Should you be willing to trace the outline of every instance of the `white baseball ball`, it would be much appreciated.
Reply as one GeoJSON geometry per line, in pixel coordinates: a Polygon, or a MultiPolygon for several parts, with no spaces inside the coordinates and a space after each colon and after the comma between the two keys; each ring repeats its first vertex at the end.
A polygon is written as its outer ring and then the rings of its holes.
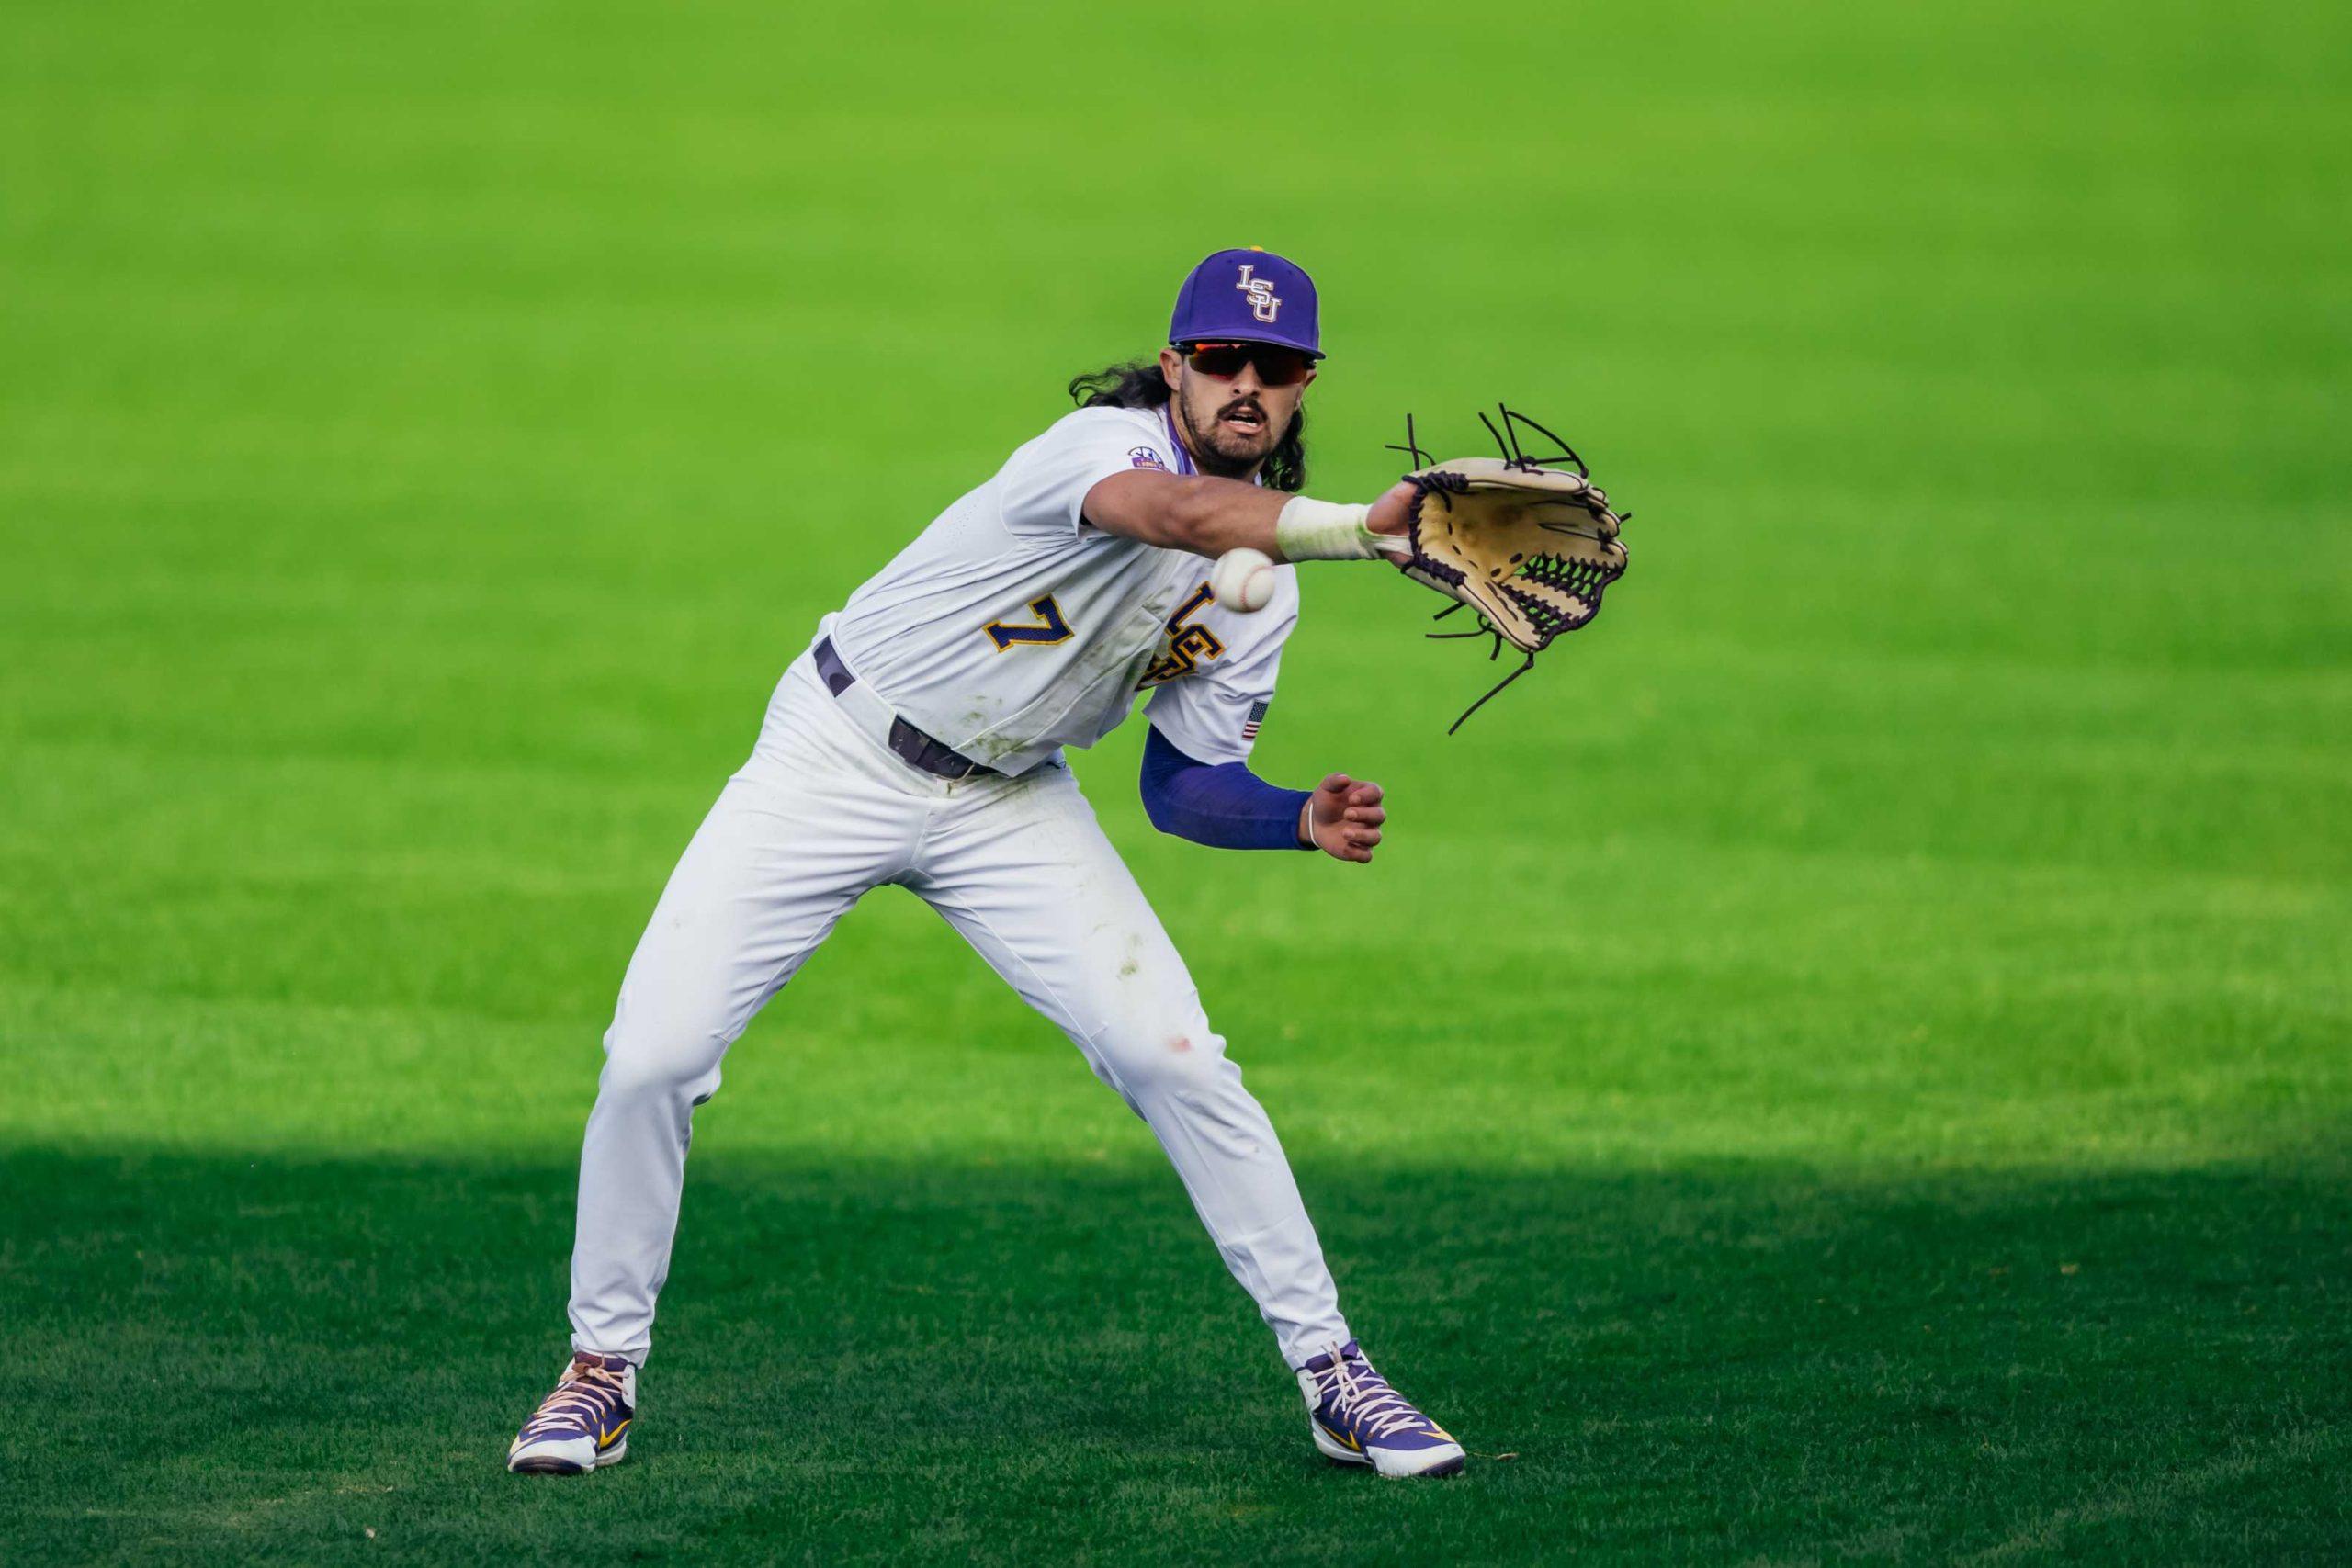
{"type": "Polygon", "coordinates": [[[1266,553],[1245,546],[1227,551],[1216,559],[1209,581],[1213,597],[1219,606],[1234,612],[1253,613],[1263,608],[1272,596],[1276,581],[1273,564],[1266,553]]]}

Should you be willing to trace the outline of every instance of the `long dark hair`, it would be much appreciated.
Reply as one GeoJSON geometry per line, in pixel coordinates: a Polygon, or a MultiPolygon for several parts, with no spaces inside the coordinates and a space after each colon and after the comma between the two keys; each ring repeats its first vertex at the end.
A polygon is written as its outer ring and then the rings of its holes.
{"type": "MultiPolygon", "coordinates": [[[[1112,365],[1102,369],[1073,378],[1068,387],[1068,393],[1080,407],[1158,408],[1170,403],[1172,395],[1156,357],[1112,365]]],[[[1305,412],[1302,404],[1262,467],[1261,477],[1267,488],[1295,493],[1304,491],[1306,479],[1306,460],[1304,446],[1305,412]]]]}

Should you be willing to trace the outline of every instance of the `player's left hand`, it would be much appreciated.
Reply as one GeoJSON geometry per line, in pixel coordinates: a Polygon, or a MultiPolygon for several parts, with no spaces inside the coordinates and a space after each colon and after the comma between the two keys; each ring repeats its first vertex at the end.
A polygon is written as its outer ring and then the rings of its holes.
{"type": "Polygon", "coordinates": [[[1385,816],[1382,785],[1335,773],[1326,777],[1313,792],[1302,816],[1302,836],[1318,849],[1343,861],[1368,863],[1381,840],[1385,816]]]}

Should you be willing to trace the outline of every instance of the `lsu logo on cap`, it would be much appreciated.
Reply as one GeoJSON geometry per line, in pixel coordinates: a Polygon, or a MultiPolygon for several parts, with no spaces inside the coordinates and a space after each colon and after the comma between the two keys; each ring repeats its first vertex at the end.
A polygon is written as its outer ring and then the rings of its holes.
{"type": "Polygon", "coordinates": [[[1146,445],[1130,449],[1129,455],[1132,468],[1167,471],[1166,466],[1155,449],[1146,445]]]}
{"type": "Polygon", "coordinates": [[[1283,301],[1272,294],[1272,281],[1253,277],[1254,264],[1245,264],[1240,266],[1237,289],[1249,295],[1251,313],[1259,322],[1274,323],[1283,301]]]}

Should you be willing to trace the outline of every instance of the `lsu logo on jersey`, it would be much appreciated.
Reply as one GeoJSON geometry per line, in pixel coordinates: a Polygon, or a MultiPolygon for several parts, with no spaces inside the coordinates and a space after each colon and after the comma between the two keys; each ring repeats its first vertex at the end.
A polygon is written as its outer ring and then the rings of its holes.
{"type": "Polygon", "coordinates": [[[1166,635],[1155,657],[1138,683],[1139,690],[1183,676],[1224,653],[1226,646],[1206,626],[1192,623],[1192,617],[1201,612],[1212,600],[1211,589],[1204,581],[1166,622],[1166,635]]]}
{"type": "Polygon", "coordinates": [[[1131,448],[1128,454],[1133,468],[1167,471],[1166,466],[1156,450],[1147,445],[1131,448]]]}
{"type": "Polygon", "coordinates": [[[1273,285],[1272,280],[1254,278],[1254,264],[1241,265],[1237,289],[1247,294],[1253,317],[1260,322],[1272,323],[1276,321],[1279,309],[1283,301],[1272,294],[1273,285]]]}

